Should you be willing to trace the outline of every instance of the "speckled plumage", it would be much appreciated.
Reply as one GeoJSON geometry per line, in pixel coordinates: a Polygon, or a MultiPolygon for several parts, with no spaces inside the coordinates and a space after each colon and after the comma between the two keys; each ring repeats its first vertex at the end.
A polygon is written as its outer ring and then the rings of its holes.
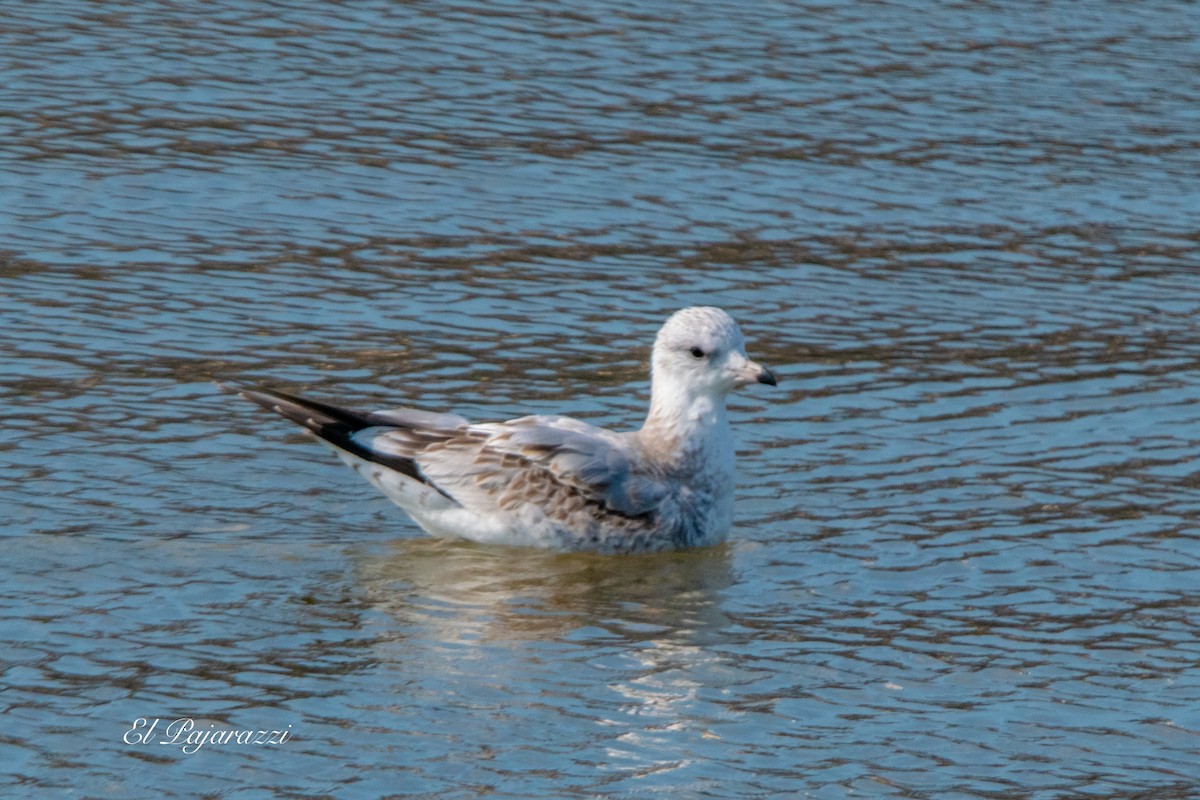
{"type": "Polygon", "coordinates": [[[641,430],[619,434],[564,416],[529,416],[501,423],[473,424],[460,416],[407,409],[362,413],[282,393],[241,390],[241,395],[306,427],[433,535],[495,543],[615,553],[656,551],[714,544],[724,539],[733,519],[734,448],[724,398],[733,388],[755,382],[775,384],[773,373],[745,358],[742,334],[728,313],[713,307],[695,307],[676,312],[659,331],[653,352],[651,408],[641,430]]]}

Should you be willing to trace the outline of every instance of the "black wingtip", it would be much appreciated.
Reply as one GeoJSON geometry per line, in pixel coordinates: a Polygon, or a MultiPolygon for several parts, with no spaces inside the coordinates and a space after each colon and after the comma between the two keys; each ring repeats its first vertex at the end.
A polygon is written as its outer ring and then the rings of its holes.
{"type": "Polygon", "coordinates": [[[215,382],[223,390],[240,396],[301,426],[330,445],[357,458],[389,468],[416,480],[429,484],[412,459],[377,452],[356,439],[355,434],[367,428],[380,427],[380,420],[367,413],[340,407],[279,391],[262,391],[215,382]]]}

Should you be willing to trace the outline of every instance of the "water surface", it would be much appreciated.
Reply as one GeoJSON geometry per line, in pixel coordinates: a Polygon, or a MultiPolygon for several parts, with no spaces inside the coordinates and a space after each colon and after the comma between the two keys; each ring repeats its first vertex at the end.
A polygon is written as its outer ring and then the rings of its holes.
{"type": "Polygon", "coordinates": [[[843,4],[273,4],[33,3],[8,10],[0,34],[0,346],[6,418],[0,433],[0,488],[5,554],[0,601],[0,784],[6,797],[626,797],[1185,798],[1200,787],[1200,630],[1196,627],[1200,498],[1199,257],[1200,38],[1188,6],[1171,3],[843,4]],[[548,411],[629,428],[645,413],[647,348],[662,318],[689,303],[721,304],[743,323],[752,356],[778,371],[781,387],[753,387],[732,401],[741,452],[738,519],[729,544],[709,551],[639,558],[565,556],[431,541],[354,474],[285,423],[215,389],[212,378],[273,385],[364,406],[418,405],[487,420],[548,411]],[[123,740],[138,717],[217,728],[289,730],[280,745],[210,744],[196,752],[123,740]]]}

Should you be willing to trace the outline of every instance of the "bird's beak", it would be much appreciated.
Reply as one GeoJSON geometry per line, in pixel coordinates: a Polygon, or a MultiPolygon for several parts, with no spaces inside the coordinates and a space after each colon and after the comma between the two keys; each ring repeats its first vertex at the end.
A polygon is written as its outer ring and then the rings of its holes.
{"type": "Polygon", "coordinates": [[[733,365],[733,371],[735,378],[735,385],[740,387],[755,383],[766,384],[772,386],[777,386],[777,380],[772,370],[742,356],[738,362],[733,365]]]}

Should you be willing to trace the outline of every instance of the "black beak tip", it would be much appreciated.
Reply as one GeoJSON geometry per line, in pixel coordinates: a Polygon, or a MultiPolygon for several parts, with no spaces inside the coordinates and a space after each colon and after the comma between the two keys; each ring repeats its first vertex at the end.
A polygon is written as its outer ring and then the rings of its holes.
{"type": "Polygon", "coordinates": [[[759,383],[777,387],[777,380],[775,374],[769,369],[764,367],[759,374],[757,379],[759,383]]]}

